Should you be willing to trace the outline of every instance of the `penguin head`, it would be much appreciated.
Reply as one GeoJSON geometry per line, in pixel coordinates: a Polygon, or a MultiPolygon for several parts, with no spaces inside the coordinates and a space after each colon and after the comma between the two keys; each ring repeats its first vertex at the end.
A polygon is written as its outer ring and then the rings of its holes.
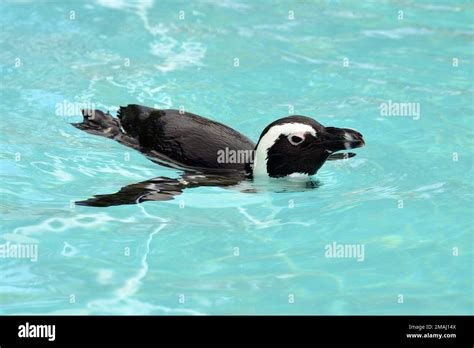
{"type": "Polygon", "coordinates": [[[364,138],[359,132],[347,128],[325,127],[313,119],[305,116],[288,116],[275,121],[270,124],[264,129],[256,146],[252,171],[254,177],[262,176],[277,177],[293,176],[300,174],[309,176],[315,174],[333,152],[365,146],[364,138]]]}

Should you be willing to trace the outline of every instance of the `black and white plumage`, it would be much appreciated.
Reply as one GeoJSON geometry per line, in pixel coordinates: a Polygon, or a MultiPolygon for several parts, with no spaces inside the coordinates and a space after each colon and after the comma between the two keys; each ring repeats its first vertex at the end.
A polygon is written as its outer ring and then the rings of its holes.
{"type": "Polygon", "coordinates": [[[118,113],[118,117],[123,128],[128,135],[138,140],[141,150],[149,153],[149,158],[156,162],[186,170],[202,172],[228,172],[242,169],[242,165],[233,163],[218,163],[218,151],[227,148],[233,151],[242,150],[251,151],[255,148],[255,144],[242,134],[222,124],[191,113],[174,110],[159,110],[137,105],[130,105],[126,107],[121,107],[118,113]]]}
{"type": "Polygon", "coordinates": [[[365,143],[361,134],[355,130],[323,126],[311,118],[303,116],[288,116],[275,121],[264,129],[257,144],[235,130],[218,122],[191,113],[174,110],[161,110],[138,105],[130,105],[121,107],[116,118],[99,110],[83,110],[84,122],[72,124],[77,128],[92,134],[109,138],[139,151],[158,164],[185,171],[180,179],[164,178],[157,178],[125,187],[115,194],[98,196],[78,204],[94,206],[106,206],[124,204],[131,204],[148,200],[169,200],[186,188],[201,186],[233,186],[241,181],[259,177],[284,177],[298,175],[310,176],[316,173],[326,160],[347,158],[356,155],[351,153],[333,154],[334,152],[364,146],[365,143]],[[251,154],[242,161],[222,161],[222,152],[251,154]]]}

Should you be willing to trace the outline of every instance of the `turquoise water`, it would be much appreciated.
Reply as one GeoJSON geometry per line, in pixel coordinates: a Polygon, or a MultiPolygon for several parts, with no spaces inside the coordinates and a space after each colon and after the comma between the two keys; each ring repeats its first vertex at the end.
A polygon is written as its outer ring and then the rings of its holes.
{"type": "Polygon", "coordinates": [[[103,0],[70,3],[66,1],[0,2],[1,123],[1,244],[37,247],[37,258],[0,257],[0,314],[473,314],[473,37],[473,1],[394,2],[330,1],[323,2],[217,1],[180,2],[103,0]],[[61,105],[93,103],[97,108],[115,113],[119,105],[137,103],[164,108],[179,108],[218,120],[257,140],[263,128],[271,121],[291,113],[312,116],[324,125],[354,128],[363,133],[367,144],[351,160],[327,162],[316,176],[321,186],[311,190],[263,190],[250,194],[231,189],[209,188],[190,189],[173,201],[103,208],[75,206],[70,202],[117,191],[122,186],[160,176],[177,177],[180,172],[158,166],[132,150],[110,140],[86,134],[68,125],[81,119],[77,112],[61,112],[61,105]],[[364,258],[326,258],[326,246],[335,244],[364,246],[364,258]],[[420,114],[408,116],[382,115],[381,106],[388,102],[417,104],[420,114]]]}

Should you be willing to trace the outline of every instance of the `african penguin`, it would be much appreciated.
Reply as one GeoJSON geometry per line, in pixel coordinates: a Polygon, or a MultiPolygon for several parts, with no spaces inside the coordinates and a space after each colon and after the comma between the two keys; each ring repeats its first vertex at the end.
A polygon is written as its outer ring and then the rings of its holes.
{"type": "MultiPolygon", "coordinates": [[[[140,151],[151,160],[159,164],[184,171],[182,179],[153,180],[154,196],[157,197],[156,192],[160,192],[158,200],[163,200],[163,194],[169,194],[168,198],[180,193],[182,189],[188,187],[183,182],[197,186],[228,186],[243,180],[262,178],[280,178],[304,175],[308,177],[314,175],[326,161],[356,156],[352,153],[336,154],[333,152],[361,147],[365,145],[362,135],[357,131],[347,128],[325,127],[310,117],[293,115],[276,120],[264,128],[256,145],[244,135],[233,129],[220,123],[191,113],[175,110],[161,110],[139,105],[129,105],[119,109],[117,119],[99,110],[83,110],[83,122],[72,125],[91,134],[103,136],[140,151]],[[160,189],[160,185],[166,185],[167,190],[160,189]],[[183,179],[185,175],[188,180],[183,179]]],[[[124,190],[133,193],[128,199],[148,200],[140,196],[136,197],[138,184],[134,184],[133,190],[124,190]]],[[[117,205],[106,201],[102,206],[117,205]]],[[[132,204],[128,202],[119,204],[132,204]]]]}

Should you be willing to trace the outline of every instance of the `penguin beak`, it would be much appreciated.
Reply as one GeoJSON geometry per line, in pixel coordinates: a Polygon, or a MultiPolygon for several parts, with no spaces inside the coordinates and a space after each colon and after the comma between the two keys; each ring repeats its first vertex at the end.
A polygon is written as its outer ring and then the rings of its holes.
{"type": "Polygon", "coordinates": [[[342,150],[346,150],[356,148],[363,147],[365,144],[362,134],[352,129],[346,128],[326,127],[325,129],[324,140],[322,141],[327,151],[333,152],[342,150]]]}

